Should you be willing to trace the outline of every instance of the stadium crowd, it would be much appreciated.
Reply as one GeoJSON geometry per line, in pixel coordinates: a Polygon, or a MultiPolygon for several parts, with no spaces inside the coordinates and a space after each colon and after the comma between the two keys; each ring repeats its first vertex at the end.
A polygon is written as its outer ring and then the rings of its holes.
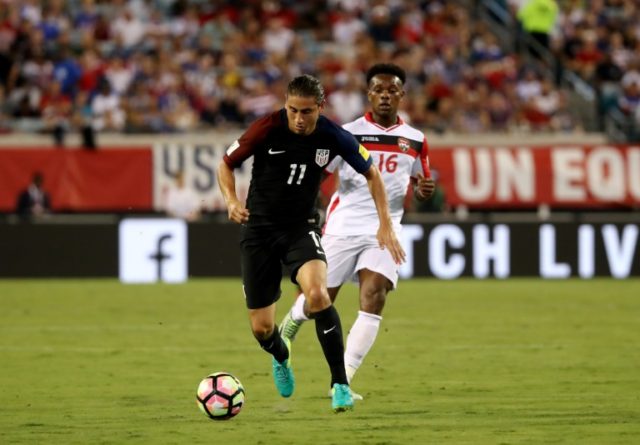
{"type": "MultiPolygon", "coordinates": [[[[362,114],[366,106],[363,74],[371,64],[390,60],[408,70],[407,93],[402,112],[405,119],[414,125],[435,133],[473,133],[547,130],[569,132],[581,130],[568,106],[567,93],[558,87],[541,64],[505,51],[485,23],[475,19],[463,3],[434,0],[411,1],[393,0],[248,0],[243,2],[191,0],[0,0],[0,127],[5,131],[52,132],[62,145],[65,131],[74,128],[133,133],[182,132],[217,126],[241,126],[280,106],[287,80],[303,72],[320,77],[328,94],[327,115],[344,124],[362,114]]],[[[627,114],[640,113],[639,41],[640,31],[637,2],[629,0],[570,1],[560,2],[559,18],[551,43],[568,67],[612,93],[607,106],[618,106],[627,114]]],[[[515,10],[526,0],[504,3],[515,10]]]]}
{"type": "Polygon", "coordinates": [[[564,68],[576,73],[590,85],[595,87],[598,98],[599,114],[603,115],[613,109],[619,110],[636,125],[640,125],[640,43],[640,3],[636,0],[566,0],[562,1],[548,0],[497,0],[509,11],[515,20],[523,21],[520,12],[525,5],[534,3],[547,4],[552,3],[557,5],[556,18],[553,28],[549,30],[547,49],[560,61],[564,68]]]}

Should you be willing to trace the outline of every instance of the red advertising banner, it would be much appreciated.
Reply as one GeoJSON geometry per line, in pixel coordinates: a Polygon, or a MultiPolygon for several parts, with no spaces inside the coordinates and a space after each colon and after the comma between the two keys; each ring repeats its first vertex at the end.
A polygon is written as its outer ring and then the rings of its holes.
{"type": "Polygon", "coordinates": [[[640,146],[564,146],[529,147],[525,146],[511,147],[492,146],[488,147],[444,147],[430,150],[429,156],[432,169],[437,172],[439,184],[443,187],[447,202],[453,206],[465,205],[470,208],[534,208],[542,204],[557,208],[640,208],[640,146]]]}
{"type": "MultiPolygon", "coordinates": [[[[463,205],[473,209],[533,209],[543,204],[556,208],[611,209],[640,208],[640,147],[619,145],[495,146],[454,146],[431,148],[429,155],[432,169],[438,176],[438,182],[443,189],[447,203],[453,207],[463,205]]],[[[44,187],[51,195],[53,209],[57,211],[144,211],[161,209],[161,191],[174,181],[171,173],[179,169],[186,171],[187,183],[201,195],[207,209],[218,210],[224,208],[215,177],[215,168],[227,144],[191,145],[102,149],[91,151],[41,148],[0,149],[0,212],[14,211],[18,193],[26,188],[34,171],[41,171],[44,176],[44,187]]],[[[243,195],[248,188],[251,169],[247,167],[236,172],[237,190],[243,195]]]]}
{"type": "Polygon", "coordinates": [[[95,151],[75,150],[19,148],[19,149],[0,149],[0,212],[11,212],[15,211],[17,195],[29,186],[33,173],[42,172],[44,179],[43,188],[50,194],[52,210],[57,211],[116,211],[121,210],[144,211],[152,210],[152,154],[150,148],[112,149],[102,149],[95,151]]]}

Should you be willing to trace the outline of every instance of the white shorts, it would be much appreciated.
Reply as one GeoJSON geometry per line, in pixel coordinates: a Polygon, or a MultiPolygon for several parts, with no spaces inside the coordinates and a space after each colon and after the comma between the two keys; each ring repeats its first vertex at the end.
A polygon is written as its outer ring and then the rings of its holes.
{"type": "Polygon", "coordinates": [[[352,236],[346,237],[324,234],[321,240],[326,255],[328,268],[327,273],[327,287],[332,288],[338,287],[348,281],[358,282],[358,271],[365,269],[381,274],[390,280],[395,290],[397,286],[399,265],[395,263],[391,254],[388,249],[381,249],[375,235],[352,236]]]}

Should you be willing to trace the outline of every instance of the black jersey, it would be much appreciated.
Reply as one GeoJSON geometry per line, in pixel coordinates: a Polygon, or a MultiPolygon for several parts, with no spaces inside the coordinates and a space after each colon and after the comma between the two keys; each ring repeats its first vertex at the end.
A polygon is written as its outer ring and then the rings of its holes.
{"type": "Polygon", "coordinates": [[[324,168],[335,156],[340,156],[358,172],[365,173],[373,162],[366,149],[359,144],[353,135],[322,115],[318,119],[315,130],[309,135],[299,135],[289,130],[285,108],[254,121],[241,137],[227,149],[224,160],[230,168],[239,167],[248,157],[253,156],[252,174],[246,207],[250,212],[249,225],[286,224],[304,221],[314,218],[317,213],[315,205],[324,168]]]}

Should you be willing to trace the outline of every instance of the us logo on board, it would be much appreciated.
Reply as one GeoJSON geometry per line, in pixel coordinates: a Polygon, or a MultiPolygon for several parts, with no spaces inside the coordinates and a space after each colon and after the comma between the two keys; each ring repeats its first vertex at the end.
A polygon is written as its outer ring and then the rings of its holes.
{"type": "Polygon", "coordinates": [[[323,167],[329,162],[330,150],[326,149],[317,149],[316,152],[315,161],[318,166],[323,167]]]}

